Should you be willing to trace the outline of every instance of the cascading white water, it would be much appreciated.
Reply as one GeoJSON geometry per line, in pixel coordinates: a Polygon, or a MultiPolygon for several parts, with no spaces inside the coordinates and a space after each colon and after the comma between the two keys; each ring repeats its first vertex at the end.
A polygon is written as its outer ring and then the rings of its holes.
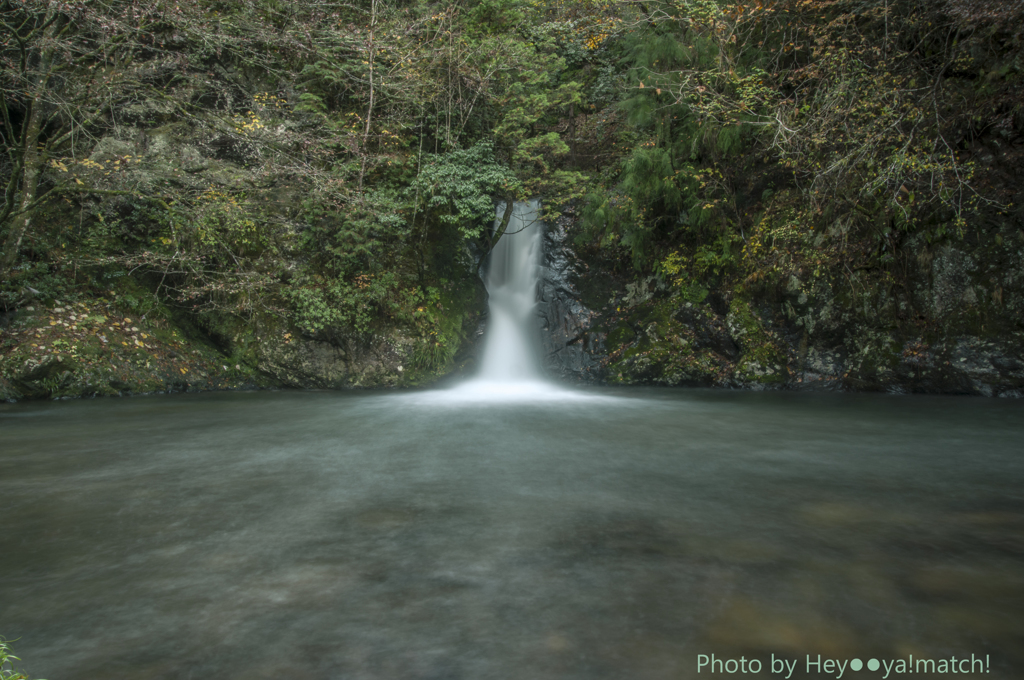
{"type": "MultiPolygon", "coordinates": [[[[557,386],[544,379],[541,369],[540,330],[536,313],[537,289],[541,271],[544,225],[540,220],[540,203],[537,199],[524,202],[515,202],[508,226],[488,257],[485,285],[489,294],[489,319],[480,371],[476,377],[448,390],[409,393],[401,397],[411,403],[423,403],[435,406],[451,405],[459,407],[480,402],[500,402],[587,401],[598,402],[612,398],[599,395],[590,395],[557,386]]],[[[505,211],[505,203],[497,206],[494,230],[498,229],[505,211]]]]}
{"type": "MultiPolygon", "coordinates": [[[[537,325],[534,314],[542,241],[542,225],[539,218],[540,201],[515,202],[508,226],[490,254],[485,285],[489,295],[489,324],[479,380],[492,383],[506,383],[535,382],[540,378],[538,351],[537,325]]],[[[498,205],[494,229],[498,230],[506,205],[498,205]]]]}
{"type": "MultiPolygon", "coordinates": [[[[485,285],[489,294],[489,319],[481,368],[477,377],[445,393],[445,398],[435,392],[431,397],[431,402],[448,401],[461,404],[470,401],[532,401],[567,398],[567,392],[543,380],[540,368],[540,343],[538,323],[535,316],[536,292],[541,264],[543,233],[539,200],[514,203],[510,222],[489,256],[485,285]]],[[[497,207],[495,230],[499,228],[506,206],[502,204],[497,207]]]]}

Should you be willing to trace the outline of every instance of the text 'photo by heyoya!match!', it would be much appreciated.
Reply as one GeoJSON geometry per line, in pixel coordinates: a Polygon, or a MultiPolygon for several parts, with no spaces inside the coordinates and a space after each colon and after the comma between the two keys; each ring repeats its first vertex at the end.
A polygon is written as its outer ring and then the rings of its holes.
{"type": "Polygon", "coordinates": [[[774,675],[780,675],[789,680],[798,670],[808,674],[824,674],[839,680],[849,673],[867,671],[879,676],[884,680],[892,675],[921,673],[940,674],[990,674],[990,655],[978,656],[972,653],[969,658],[953,656],[946,658],[916,658],[911,655],[906,658],[884,659],[871,658],[864,662],[861,658],[839,659],[808,654],[802,659],[778,657],[773,653],[768,663],[756,658],[720,658],[713,654],[697,654],[697,673],[722,674],[758,674],[767,668],[774,675]]]}

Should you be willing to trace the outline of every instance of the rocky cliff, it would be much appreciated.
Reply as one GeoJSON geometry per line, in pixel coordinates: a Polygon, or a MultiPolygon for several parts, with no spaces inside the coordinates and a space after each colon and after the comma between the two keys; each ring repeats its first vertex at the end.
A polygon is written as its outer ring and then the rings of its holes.
{"type": "Polygon", "coordinates": [[[1021,397],[1024,393],[1024,232],[1010,219],[982,232],[974,239],[932,245],[921,239],[900,244],[896,257],[907,266],[901,282],[876,271],[807,271],[804,276],[790,275],[782,284],[770,289],[738,286],[716,289],[698,284],[671,285],[653,276],[639,277],[595,248],[579,248],[580,256],[571,248],[572,217],[567,215],[549,230],[547,273],[540,294],[540,317],[549,333],[546,346],[550,374],[571,380],[617,384],[691,385],[757,389],[855,390],[1021,397]]]}

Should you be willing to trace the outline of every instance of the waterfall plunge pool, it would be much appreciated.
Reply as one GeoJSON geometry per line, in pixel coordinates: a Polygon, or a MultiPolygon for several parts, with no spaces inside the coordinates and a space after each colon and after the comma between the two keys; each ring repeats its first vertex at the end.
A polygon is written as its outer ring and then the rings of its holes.
{"type": "MultiPolygon", "coordinates": [[[[524,678],[703,678],[698,655],[761,661],[762,672],[736,675],[771,678],[771,658],[798,661],[792,677],[836,678],[836,673],[806,672],[805,659],[990,658],[988,678],[1019,678],[1024,666],[1024,404],[975,398],[635,389],[601,389],[502,403],[458,393],[228,393],[0,405],[0,628],[34,676],[53,680],[189,678],[524,678]]],[[[886,671],[853,673],[848,666],[844,678],[881,678],[886,671]]]]}

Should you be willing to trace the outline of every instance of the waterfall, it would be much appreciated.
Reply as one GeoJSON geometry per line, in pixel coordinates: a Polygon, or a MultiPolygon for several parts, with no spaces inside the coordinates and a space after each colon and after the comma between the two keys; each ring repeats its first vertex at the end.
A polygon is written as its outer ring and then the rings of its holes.
{"type": "MultiPolygon", "coordinates": [[[[550,401],[602,401],[605,397],[584,394],[557,386],[542,377],[540,324],[537,314],[537,291],[542,265],[544,225],[540,220],[540,201],[532,200],[524,202],[515,202],[508,226],[489,255],[485,271],[485,286],[489,295],[489,318],[480,370],[476,377],[450,389],[424,393],[411,393],[405,397],[410,402],[462,406],[489,402],[517,402],[536,403],[550,401]]],[[[501,203],[497,208],[494,229],[499,229],[506,205],[501,203]]]]}
{"type": "MultiPolygon", "coordinates": [[[[536,310],[537,287],[541,264],[544,225],[540,221],[540,201],[532,200],[525,202],[515,202],[508,226],[490,254],[487,262],[485,283],[489,296],[489,318],[480,370],[477,377],[449,391],[446,398],[454,403],[519,400],[532,401],[564,398],[565,392],[542,379],[540,364],[540,333],[536,310]]],[[[498,230],[506,206],[502,204],[497,207],[494,229],[498,230]]],[[[435,394],[432,399],[436,403],[440,396],[435,394]]]]}
{"type": "MultiPolygon", "coordinates": [[[[515,202],[508,226],[490,254],[487,268],[485,285],[489,295],[489,323],[479,380],[494,383],[536,381],[540,378],[538,325],[534,314],[542,245],[543,227],[539,217],[540,201],[532,200],[527,202],[515,202]]],[[[499,229],[506,205],[499,204],[494,227],[495,231],[499,229]]]]}

